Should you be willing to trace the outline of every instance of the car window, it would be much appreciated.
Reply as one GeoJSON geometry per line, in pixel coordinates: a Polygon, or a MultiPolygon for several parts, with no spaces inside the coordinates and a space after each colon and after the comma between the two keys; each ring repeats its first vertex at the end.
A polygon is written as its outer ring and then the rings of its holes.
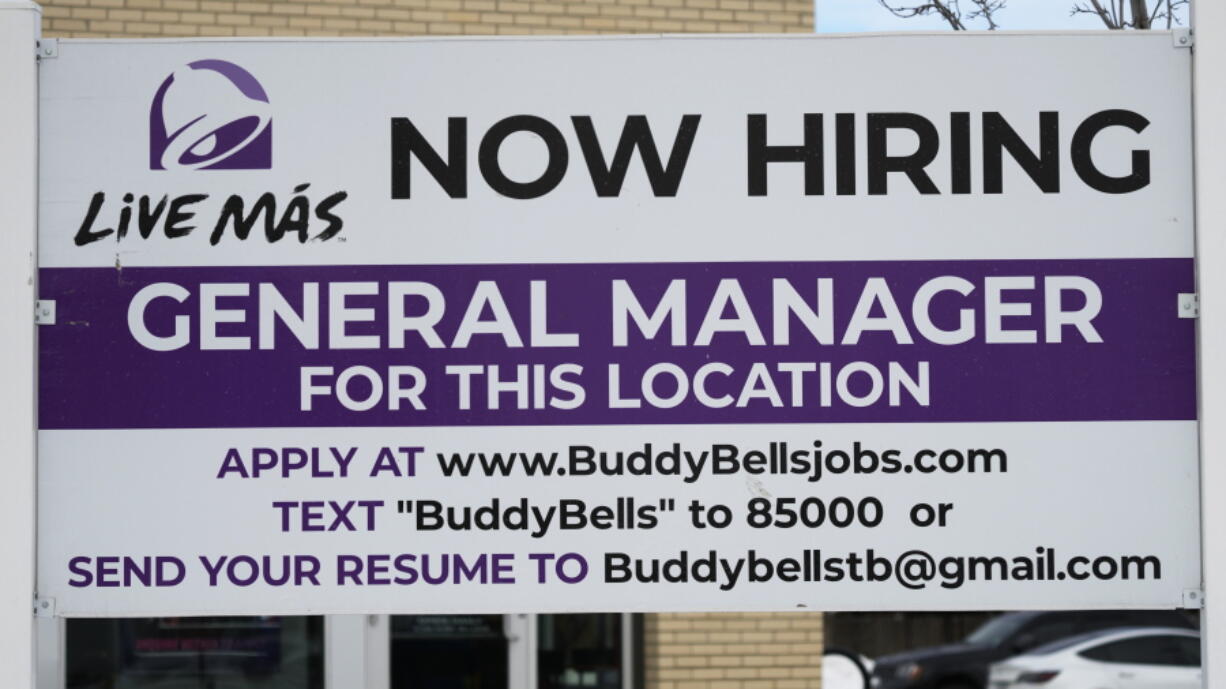
{"type": "Polygon", "coordinates": [[[1029,646],[1039,646],[1074,635],[1081,630],[1075,619],[1067,618],[1047,618],[1033,622],[1023,630],[1022,635],[1030,635],[1029,646]]]}
{"type": "Polygon", "coordinates": [[[1085,643],[1090,635],[1084,634],[1074,636],[1065,638],[1027,651],[1027,655],[1050,655],[1085,643]]]}
{"type": "Polygon", "coordinates": [[[1196,667],[1201,667],[1201,640],[1197,637],[1171,637],[1180,648],[1186,662],[1180,663],[1180,665],[1196,667]]]}
{"type": "Polygon", "coordinates": [[[965,638],[966,643],[974,644],[999,645],[1007,638],[1013,635],[1028,618],[1020,615],[1006,614],[990,619],[965,638]]]}
{"type": "Polygon", "coordinates": [[[1079,653],[1082,657],[1103,662],[1116,663],[1190,667],[1200,666],[1199,638],[1165,635],[1157,635],[1131,638],[1108,643],[1088,649],[1079,653]]]}

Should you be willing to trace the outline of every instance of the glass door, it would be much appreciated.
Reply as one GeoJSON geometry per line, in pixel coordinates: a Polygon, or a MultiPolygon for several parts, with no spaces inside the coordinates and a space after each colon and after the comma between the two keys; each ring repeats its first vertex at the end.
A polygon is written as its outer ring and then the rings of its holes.
{"type": "Polygon", "coordinates": [[[509,639],[503,615],[397,615],[390,618],[390,689],[499,689],[509,686],[509,639]]]}
{"type": "Polygon", "coordinates": [[[390,645],[391,689],[598,689],[631,689],[630,616],[619,614],[578,614],[556,615],[517,614],[495,615],[391,616],[390,645]]]}

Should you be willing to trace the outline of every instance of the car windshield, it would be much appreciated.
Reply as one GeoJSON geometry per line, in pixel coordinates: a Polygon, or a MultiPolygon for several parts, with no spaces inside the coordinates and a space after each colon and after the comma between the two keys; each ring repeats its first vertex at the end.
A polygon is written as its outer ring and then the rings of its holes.
{"type": "Polygon", "coordinates": [[[966,643],[977,644],[998,645],[1017,631],[1026,620],[1025,617],[1010,615],[1002,615],[986,622],[964,639],[966,643]]]}

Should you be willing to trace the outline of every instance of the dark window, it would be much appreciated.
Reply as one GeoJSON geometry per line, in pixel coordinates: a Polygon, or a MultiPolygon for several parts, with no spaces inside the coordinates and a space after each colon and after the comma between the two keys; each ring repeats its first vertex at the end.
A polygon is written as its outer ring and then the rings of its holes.
{"type": "Polygon", "coordinates": [[[623,681],[622,615],[618,614],[556,614],[538,616],[539,689],[620,689],[623,681]]]}
{"type": "Polygon", "coordinates": [[[207,617],[201,618],[69,619],[66,632],[66,686],[70,689],[121,687],[132,689],[207,689],[215,687],[263,689],[323,689],[323,621],[321,617],[207,617]]]}
{"type": "Polygon", "coordinates": [[[1200,650],[1199,639],[1192,637],[1161,635],[1130,638],[1105,644],[1083,651],[1079,655],[1088,659],[1114,663],[1190,667],[1200,667],[1200,650]]]}
{"type": "Polygon", "coordinates": [[[507,685],[508,649],[502,615],[397,615],[391,617],[391,689],[447,689],[473,687],[498,687],[507,685]]]}

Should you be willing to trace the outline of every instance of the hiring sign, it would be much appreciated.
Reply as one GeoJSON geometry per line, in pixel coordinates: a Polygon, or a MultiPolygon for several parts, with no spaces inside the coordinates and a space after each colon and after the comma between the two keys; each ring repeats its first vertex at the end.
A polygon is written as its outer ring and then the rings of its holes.
{"type": "Polygon", "coordinates": [[[1189,53],[1164,33],[1127,34],[569,40],[66,42],[41,67],[40,297],[56,315],[39,330],[39,591],[64,615],[557,612],[609,610],[976,609],[1179,605],[1200,582],[1194,322],[1179,301],[1193,290],[1189,53]]]}

